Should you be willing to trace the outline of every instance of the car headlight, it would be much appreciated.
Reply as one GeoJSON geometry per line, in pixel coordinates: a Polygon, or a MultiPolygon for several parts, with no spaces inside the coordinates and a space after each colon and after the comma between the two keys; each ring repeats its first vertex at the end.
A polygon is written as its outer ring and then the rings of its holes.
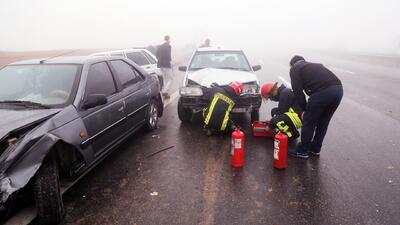
{"type": "Polygon", "coordinates": [[[191,86],[193,87],[181,87],[180,90],[180,95],[187,96],[202,96],[203,94],[202,90],[201,88],[196,86],[191,86]]]}
{"type": "Polygon", "coordinates": [[[243,88],[242,94],[258,94],[259,88],[260,87],[256,84],[245,84],[244,83],[243,88]]]}

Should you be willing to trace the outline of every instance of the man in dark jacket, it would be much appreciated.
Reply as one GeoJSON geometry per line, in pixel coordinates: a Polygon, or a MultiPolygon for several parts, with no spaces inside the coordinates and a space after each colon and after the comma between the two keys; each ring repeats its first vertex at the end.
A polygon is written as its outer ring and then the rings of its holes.
{"type": "Polygon", "coordinates": [[[172,81],[172,77],[171,56],[171,51],[170,38],[167,34],[164,38],[165,42],[161,45],[158,47],[156,55],[157,59],[158,59],[157,66],[161,71],[163,77],[163,81],[164,85],[162,89],[162,92],[165,98],[169,98],[168,91],[171,85],[172,81]]]}
{"type": "Polygon", "coordinates": [[[307,159],[308,157],[308,153],[315,155],[319,155],[321,150],[322,144],[328,128],[329,123],[333,115],[340,103],[343,95],[343,89],[342,84],[335,74],[321,64],[306,62],[302,56],[294,56],[290,62],[291,67],[290,72],[291,83],[296,101],[300,105],[300,110],[304,111],[303,121],[303,125],[301,133],[301,142],[298,146],[295,152],[288,152],[292,155],[300,158],[307,159]],[[309,96],[308,103],[306,100],[303,90],[309,96]]]}
{"type": "Polygon", "coordinates": [[[282,84],[278,89],[277,83],[267,83],[262,85],[261,90],[261,94],[263,98],[278,102],[278,107],[276,107],[271,110],[271,114],[272,118],[269,123],[269,127],[274,131],[280,131],[287,135],[291,139],[296,139],[299,135],[298,129],[302,127],[301,113],[295,103],[294,95],[291,89],[282,84]]]}
{"type": "Polygon", "coordinates": [[[204,128],[206,129],[207,135],[211,135],[213,131],[221,132],[226,131],[231,131],[234,126],[230,118],[230,114],[235,104],[234,97],[239,96],[243,89],[243,85],[239,82],[236,81],[224,86],[220,86],[217,84],[213,84],[210,91],[206,96],[210,99],[210,104],[205,108],[203,112],[204,122],[204,128]]]}

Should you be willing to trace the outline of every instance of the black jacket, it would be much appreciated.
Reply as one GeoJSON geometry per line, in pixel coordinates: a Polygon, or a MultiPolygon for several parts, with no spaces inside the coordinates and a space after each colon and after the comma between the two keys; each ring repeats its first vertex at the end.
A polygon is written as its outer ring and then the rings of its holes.
{"type": "Polygon", "coordinates": [[[228,85],[225,85],[221,86],[214,83],[214,84],[211,85],[211,87],[210,91],[206,93],[204,97],[208,99],[209,99],[210,103],[211,102],[213,98],[215,93],[220,93],[225,95],[228,97],[233,99],[235,96],[236,95],[234,90],[233,89],[233,88],[228,85]]]}
{"type": "MultiPolygon", "coordinates": [[[[212,129],[221,130],[221,127],[226,116],[227,110],[228,112],[229,104],[226,102],[218,99],[213,108],[213,111],[210,111],[212,102],[216,93],[219,93],[224,95],[233,101],[234,101],[232,97],[236,94],[235,93],[233,89],[229,86],[223,86],[213,85],[209,93],[207,93],[206,97],[210,99],[210,103],[207,107],[204,113],[204,122],[207,127],[212,129]],[[206,117],[210,114],[210,119],[207,123],[207,121],[206,117]]],[[[228,123],[227,125],[229,130],[229,127],[231,123],[230,119],[230,115],[228,114],[228,123]]],[[[224,130],[227,128],[223,129],[224,130]]]]}
{"type": "Polygon", "coordinates": [[[292,107],[298,114],[300,110],[295,101],[295,97],[293,91],[289,88],[282,84],[278,89],[278,93],[277,95],[272,97],[271,100],[280,102],[278,103],[278,108],[274,108],[274,112],[271,112],[271,114],[276,115],[280,115],[285,113],[288,112],[290,107],[292,107]]]}
{"type": "Polygon", "coordinates": [[[304,111],[306,106],[306,100],[303,91],[309,96],[330,86],[335,85],[341,85],[341,82],[334,73],[329,70],[321,64],[307,62],[302,60],[297,62],[291,67],[290,72],[291,83],[295,99],[302,111],[304,111]]]}
{"type": "Polygon", "coordinates": [[[171,46],[169,43],[165,42],[164,44],[160,45],[157,49],[157,51],[156,56],[158,60],[157,67],[160,68],[171,68],[171,46]]]}

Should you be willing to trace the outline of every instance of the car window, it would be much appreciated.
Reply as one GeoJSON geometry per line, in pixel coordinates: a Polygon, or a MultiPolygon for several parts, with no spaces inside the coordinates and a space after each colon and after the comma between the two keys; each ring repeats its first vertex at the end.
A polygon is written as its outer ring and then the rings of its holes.
{"type": "Polygon", "coordinates": [[[218,51],[214,52],[212,51],[206,52],[197,52],[194,57],[190,65],[189,70],[196,70],[206,68],[231,69],[236,70],[250,71],[250,67],[245,57],[241,51],[218,51]]]}
{"type": "Polygon", "coordinates": [[[109,96],[116,92],[115,84],[110,70],[108,66],[105,62],[100,62],[102,63],[97,63],[92,65],[89,70],[87,79],[86,90],[86,95],[95,94],[103,94],[107,96],[109,96]]]}
{"type": "Polygon", "coordinates": [[[137,68],[133,68],[133,70],[137,78],[136,79],[140,80],[144,80],[145,79],[144,75],[140,72],[139,72],[137,68]]]}
{"type": "Polygon", "coordinates": [[[125,62],[121,60],[113,60],[112,59],[111,64],[115,71],[117,76],[119,79],[121,83],[124,87],[131,84],[135,83],[141,79],[139,75],[137,73],[132,67],[132,66],[125,62]]]}
{"type": "Polygon", "coordinates": [[[125,53],[127,54],[127,58],[128,58],[133,61],[137,64],[141,66],[145,65],[150,64],[146,57],[140,52],[128,52],[130,53],[125,53]]]}
{"type": "Polygon", "coordinates": [[[79,67],[78,65],[48,64],[40,64],[38,65],[22,65],[8,66],[0,70],[0,101],[29,101],[47,105],[54,105],[65,104],[70,97],[75,79],[77,75],[79,67]]]}
{"type": "Polygon", "coordinates": [[[156,60],[153,58],[155,57],[153,57],[145,51],[142,51],[142,52],[147,58],[150,62],[152,64],[157,64],[156,60]]]}

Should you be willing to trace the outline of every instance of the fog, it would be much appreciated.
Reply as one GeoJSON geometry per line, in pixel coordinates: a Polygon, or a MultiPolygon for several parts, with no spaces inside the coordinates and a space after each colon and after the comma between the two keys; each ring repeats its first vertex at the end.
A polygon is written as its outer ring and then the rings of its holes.
{"type": "Polygon", "coordinates": [[[145,1],[111,0],[107,1],[91,0],[80,1],[76,0],[0,0],[0,51],[10,51],[90,48],[120,48],[161,44],[164,34],[170,34],[173,46],[200,45],[205,38],[210,38],[213,46],[228,46],[269,51],[292,50],[296,49],[331,50],[400,54],[400,1],[396,0],[325,0],[306,0],[302,1],[286,0],[248,0],[244,1],[220,0],[183,1],[175,0],[151,0],[145,1]]]}

